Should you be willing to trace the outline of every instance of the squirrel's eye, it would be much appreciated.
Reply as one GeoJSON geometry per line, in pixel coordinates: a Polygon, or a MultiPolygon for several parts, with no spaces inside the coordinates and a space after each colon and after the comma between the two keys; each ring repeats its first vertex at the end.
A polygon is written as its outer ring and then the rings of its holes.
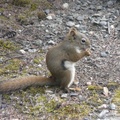
{"type": "Polygon", "coordinates": [[[84,44],[85,44],[86,40],[85,38],[82,38],[81,43],[84,44]]]}

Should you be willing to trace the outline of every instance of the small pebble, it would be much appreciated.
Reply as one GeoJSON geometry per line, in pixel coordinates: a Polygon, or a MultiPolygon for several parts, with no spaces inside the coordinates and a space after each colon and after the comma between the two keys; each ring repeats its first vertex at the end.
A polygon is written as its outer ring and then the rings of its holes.
{"type": "Polygon", "coordinates": [[[64,3],[62,6],[63,9],[68,9],[69,5],[68,3],[64,3]]]}
{"type": "Polygon", "coordinates": [[[45,30],[48,34],[49,30],[48,29],[45,30]]]}
{"type": "Polygon", "coordinates": [[[100,24],[100,21],[98,20],[92,20],[92,23],[98,25],[100,24]]]}
{"type": "Polygon", "coordinates": [[[28,49],[28,52],[33,53],[37,51],[37,49],[28,49]]]}
{"type": "Polygon", "coordinates": [[[104,52],[104,51],[100,53],[100,56],[103,57],[107,57],[108,53],[109,52],[104,52]]]}
{"type": "Polygon", "coordinates": [[[46,14],[49,14],[50,12],[49,8],[48,10],[47,8],[45,11],[46,14]]]}
{"type": "Polygon", "coordinates": [[[32,43],[37,46],[41,46],[42,44],[42,40],[37,40],[34,42],[32,43]]]}
{"type": "Polygon", "coordinates": [[[45,93],[53,94],[53,91],[49,90],[46,90],[45,93]]]}
{"type": "Polygon", "coordinates": [[[115,28],[114,25],[109,26],[113,29],[115,28]]]}
{"type": "Polygon", "coordinates": [[[62,93],[61,98],[67,98],[68,96],[68,94],[63,94],[62,93]]]}
{"type": "Polygon", "coordinates": [[[50,45],[54,45],[55,43],[55,42],[51,40],[47,42],[49,46],[50,45]]]}
{"type": "Polygon", "coordinates": [[[91,120],[88,118],[83,118],[83,120],[91,120]]]}
{"type": "Polygon", "coordinates": [[[103,110],[102,111],[98,116],[100,118],[104,118],[109,111],[105,109],[103,110]]]}
{"type": "Polygon", "coordinates": [[[96,10],[97,9],[98,10],[102,10],[102,6],[97,6],[96,10]]]}
{"type": "Polygon", "coordinates": [[[115,3],[113,1],[109,0],[107,3],[108,7],[110,7],[115,3]]]}
{"type": "Polygon", "coordinates": [[[94,35],[94,32],[92,31],[90,31],[89,34],[94,35]]]}
{"type": "Polygon", "coordinates": [[[42,67],[41,63],[40,65],[39,63],[38,67],[42,67]]]}
{"type": "Polygon", "coordinates": [[[87,82],[87,85],[91,85],[92,83],[91,82],[87,82]]]}
{"type": "Polygon", "coordinates": [[[103,104],[97,108],[100,108],[98,109],[106,108],[109,106],[107,104],[103,104]]]}
{"type": "Polygon", "coordinates": [[[107,25],[107,22],[106,21],[102,21],[101,20],[100,25],[105,26],[107,25]]]}
{"type": "Polygon", "coordinates": [[[80,28],[80,25],[78,24],[74,26],[77,28],[80,28]]]}
{"type": "Polygon", "coordinates": [[[70,92],[70,96],[78,96],[78,93],[76,93],[72,92],[71,94],[70,92]]]}
{"type": "Polygon", "coordinates": [[[21,31],[23,30],[18,30],[19,33],[23,32],[21,31]]]}
{"type": "Polygon", "coordinates": [[[73,16],[68,16],[67,18],[72,21],[74,20],[73,16]]]}
{"type": "Polygon", "coordinates": [[[24,54],[26,53],[27,52],[22,49],[19,51],[23,54],[24,54]]]}
{"type": "Polygon", "coordinates": [[[49,14],[46,18],[49,20],[52,20],[54,18],[50,15],[49,14]]]}
{"type": "Polygon", "coordinates": [[[3,62],[3,58],[1,56],[0,61],[0,63],[3,62]]]}
{"type": "Polygon", "coordinates": [[[109,106],[109,107],[111,110],[115,110],[116,109],[116,105],[113,103],[112,102],[109,106]]]}
{"type": "Polygon", "coordinates": [[[20,120],[16,118],[17,119],[13,118],[12,120],[20,120]]]}
{"type": "Polygon", "coordinates": [[[70,27],[71,27],[75,25],[75,23],[71,21],[70,21],[65,24],[70,27]]]}
{"type": "Polygon", "coordinates": [[[79,97],[80,101],[84,101],[85,99],[86,98],[81,95],[77,96],[79,97]]]}
{"type": "Polygon", "coordinates": [[[78,16],[77,19],[79,21],[81,21],[85,18],[82,16],[78,16]]]}

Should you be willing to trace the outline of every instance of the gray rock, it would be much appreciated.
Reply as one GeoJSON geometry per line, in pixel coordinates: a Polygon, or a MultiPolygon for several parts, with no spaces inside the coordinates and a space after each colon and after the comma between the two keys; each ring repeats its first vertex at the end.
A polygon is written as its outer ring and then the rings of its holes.
{"type": "Polygon", "coordinates": [[[93,46],[91,46],[91,50],[95,51],[95,47],[93,46]]]}
{"type": "Polygon", "coordinates": [[[109,53],[104,51],[100,53],[100,56],[103,57],[107,57],[108,54],[109,53]]]}
{"type": "Polygon", "coordinates": [[[99,25],[100,23],[98,19],[97,21],[95,20],[91,22],[94,24],[99,25]]]}
{"type": "Polygon", "coordinates": [[[71,21],[73,21],[74,17],[73,19],[73,16],[68,16],[67,18],[71,21]]]}
{"type": "Polygon", "coordinates": [[[84,16],[79,16],[76,18],[78,21],[82,21],[84,18],[84,16]]]}
{"type": "Polygon", "coordinates": [[[54,18],[50,15],[49,14],[46,18],[49,20],[52,20],[54,18]]]}
{"type": "Polygon", "coordinates": [[[49,8],[48,10],[47,8],[45,11],[46,14],[49,14],[50,12],[49,8]]]}
{"type": "Polygon", "coordinates": [[[109,106],[109,107],[111,110],[115,110],[116,109],[116,105],[113,103],[112,102],[109,106]]]}
{"type": "Polygon", "coordinates": [[[88,118],[83,118],[83,120],[91,120],[88,118]]]}
{"type": "Polygon", "coordinates": [[[100,23],[99,24],[103,26],[106,26],[107,24],[107,22],[105,21],[100,21],[100,23]]]}
{"type": "Polygon", "coordinates": [[[49,46],[50,45],[54,45],[55,43],[55,42],[51,40],[47,42],[49,46]]]}
{"type": "Polygon", "coordinates": [[[98,10],[102,10],[102,6],[97,6],[96,10],[97,9],[98,10]]]}
{"type": "Polygon", "coordinates": [[[84,101],[85,99],[86,98],[81,95],[77,96],[79,97],[80,101],[84,101]]]}
{"type": "Polygon", "coordinates": [[[38,50],[36,49],[28,49],[28,52],[33,53],[34,53],[38,50]]]}
{"type": "MultiPolygon", "coordinates": [[[[105,119],[102,119],[102,120],[120,120],[120,116],[108,116],[108,117],[106,117],[105,119]]],[[[101,120],[101,119],[100,120],[101,120]]]]}
{"type": "Polygon", "coordinates": [[[0,63],[4,62],[3,61],[3,58],[0,58],[0,63]]]}
{"type": "Polygon", "coordinates": [[[1,11],[0,13],[0,17],[2,15],[1,11]]]}
{"type": "Polygon", "coordinates": [[[93,17],[100,17],[102,15],[101,11],[100,13],[96,13],[91,16],[93,17]]]}
{"type": "Polygon", "coordinates": [[[37,40],[34,42],[32,43],[37,46],[41,46],[42,44],[42,40],[37,40]]]}
{"type": "Polygon", "coordinates": [[[111,0],[107,2],[108,7],[111,7],[114,3],[114,1],[111,1],[111,0]]]}
{"type": "Polygon", "coordinates": [[[94,10],[95,8],[95,6],[94,5],[90,5],[90,9],[94,10]]]}
{"type": "Polygon", "coordinates": [[[109,111],[107,109],[103,109],[105,110],[102,110],[100,114],[97,116],[100,118],[104,118],[109,111]]]}
{"type": "Polygon", "coordinates": [[[72,92],[71,94],[70,92],[70,96],[78,96],[78,93],[76,93],[72,92]]]}
{"type": "Polygon", "coordinates": [[[81,15],[76,13],[72,15],[75,19],[79,16],[81,15]]]}
{"type": "Polygon", "coordinates": [[[67,98],[68,96],[69,95],[65,93],[61,95],[61,98],[67,98]]]}
{"type": "Polygon", "coordinates": [[[83,1],[77,0],[76,0],[76,4],[81,4],[82,2],[83,1]]]}
{"type": "Polygon", "coordinates": [[[120,31],[120,24],[116,29],[119,31],[120,31]]]}
{"type": "Polygon", "coordinates": [[[75,10],[80,10],[81,6],[80,8],[80,5],[77,5],[75,8],[75,10]]]}
{"type": "Polygon", "coordinates": [[[65,24],[70,27],[71,27],[75,25],[75,23],[71,21],[70,21],[65,24]]]}
{"type": "Polygon", "coordinates": [[[53,94],[54,92],[50,90],[46,90],[45,93],[53,94]]]}
{"type": "Polygon", "coordinates": [[[63,9],[68,9],[69,5],[68,3],[64,3],[62,6],[63,9]]]}
{"type": "Polygon", "coordinates": [[[23,54],[27,53],[26,52],[26,51],[22,49],[19,51],[23,54]]]}
{"type": "Polygon", "coordinates": [[[81,26],[78,24],[74,26],[77,28],[79,28],[81,26]]]}

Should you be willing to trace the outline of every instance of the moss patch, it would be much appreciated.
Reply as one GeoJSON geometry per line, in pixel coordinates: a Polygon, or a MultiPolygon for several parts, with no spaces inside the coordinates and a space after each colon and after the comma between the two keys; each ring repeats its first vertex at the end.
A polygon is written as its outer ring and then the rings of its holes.
{"type": "Polygon", "coordinates": [[[12,4],[18,6],[24,7],[29,4],[30,4],[31,0],[12,0],[12,4]]]}
{"type": "Polygon", "coordinates": [[[53,6],[50,1],[49,3],[48,0],[44,0],[43,2],[43,0],[39,0],[39,5],[42,6],[43,9],[49,9],[53,8],[53,6]]]}
{"type": "Polygon", "coordinates": [[[20,14],[17,19],[18,22],[22,25],[27,25],[29,23],[28,20],[27,16],[23,14],[20,14]]]}
{"type": "Polygon", "coordinates": [[[0,67],[3,69],[0,69],[0,75],[6,74],[7,73],[8,75],[9,71],[11,74],[11,72],[15,73],[18,72],[19,69],[21,64],[21,60],[17,59],[12,59],[14,60],[10,60],[5,66],[4,64],[4,68],[2,64],[0,64],[0,67]]]}
{"type": "Polygon", "coordinates": [[[113,99],[113,103],[114,102],[120,105],[120,86],[116,91],[115,89],[115,94],[113,99]]]}
{"type": "Polygon", "coordinates": [[[89,85],[88,88],[88,90],[102,90],[103,88],[101,86],[95,85],[89,85]]]}
{"type": "Polygon", "coordinates": [[[61,116],[67,116],[69,118],[82,118],[84,116],[88,115],[89,112],[90,114],[91,109],[86,103],[82,103],[80,104],[73,104],[65,106],[61,108],[57,111],[55,112],[57,113],[61,116]]]}
{"type": "Polygon", "coordinates": [[[0,48],[2,49],[15,50],[17,49],[16,45],[14,45],[16,44],[8,40],[4,41],[5,40],[0,40],[0,48]]]}
{"type": "Polygon", "coordinates": [[[98,106],[104,103],[104,102],[98,93],[95,91],[95,90],[91,92],[87,100],[87,103],[96,107],[97,106],[98,106]]]}
{"type": "Polygon", "coordinates": [[[108,89],[110,90],[114,90],[119,87],[119,83],[115,82],[109,82],[107,85],[108,89]]]}
{"type": "MultiPolygon", "coordinates": [[[[19,109],[19,111],[23,113],[28,114],[28,116],[31,116],[37,119],[41,113],[41,115],[46,115],[46,118],[55,120],[62,119],[67,119],[65,118],[73,119],[77,119],[81,120],[83,117],[88,115],[91,111],[92,110],[90,106],[84,102],[78,103],[76,103],[72,101],[67,102],[69,101],[67,99],[63,99],[59,96],[56,93],[55,98],[50,96],[55,94],[47,95],[45,93],[46,88],[44,87],[39,87],[35,88],[33,87],[29,87],[31,88],[23,91],[19,91],[15,93],[13,93],[11,97],[4,95],[4,98],[10,101],[11,100],[15,108],[19,109]],[[56,98],[58,99],[55,99],[56,98]]],[[[47,90],[49,89],[48,87],[47,90]]]]}
{"type": "Polygon", "coordinates": [[[46,18],[46,14],[42,11],[39,11],[37,14],[39,20],[42,20],[46,18]]]}
{"type": "Polygon", "coordinates": [[[38,8],[38,4],[36,3],[32,3],[30,9],[33,11],[37,9],[38,8]]]}
{"type": "Polygon", "coordinates": [[[34,58],[33,62],[36,64],[40,64],[40,62],[45,58],[41,57],[38,57],[34,58]]]}

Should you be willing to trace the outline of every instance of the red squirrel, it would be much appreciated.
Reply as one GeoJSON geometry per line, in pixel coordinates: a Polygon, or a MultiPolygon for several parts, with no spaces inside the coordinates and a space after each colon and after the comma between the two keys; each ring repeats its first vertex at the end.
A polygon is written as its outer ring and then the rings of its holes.
{"type": "Polygon", "coordinates": [[[51,77],[33,76],[29,76],[20,78],[16,78],[11,80],[8,80],[0,82],[0,93],[2,93],[14,91],[18,89],[23,89],[29,86],[38,86],[49,85],[53,86],[54,85],[59,86],[64,89],[68,88],[73,84],[75,77],[75,63],[85,56],[89,56],[90,54],[90,41],[84,34],[80,33],[75,27],[71,28],[63,41],[56,46],[51,48],[48,52],[46,56],[46,61],[47,67],[51,74],[51,77]]]}

